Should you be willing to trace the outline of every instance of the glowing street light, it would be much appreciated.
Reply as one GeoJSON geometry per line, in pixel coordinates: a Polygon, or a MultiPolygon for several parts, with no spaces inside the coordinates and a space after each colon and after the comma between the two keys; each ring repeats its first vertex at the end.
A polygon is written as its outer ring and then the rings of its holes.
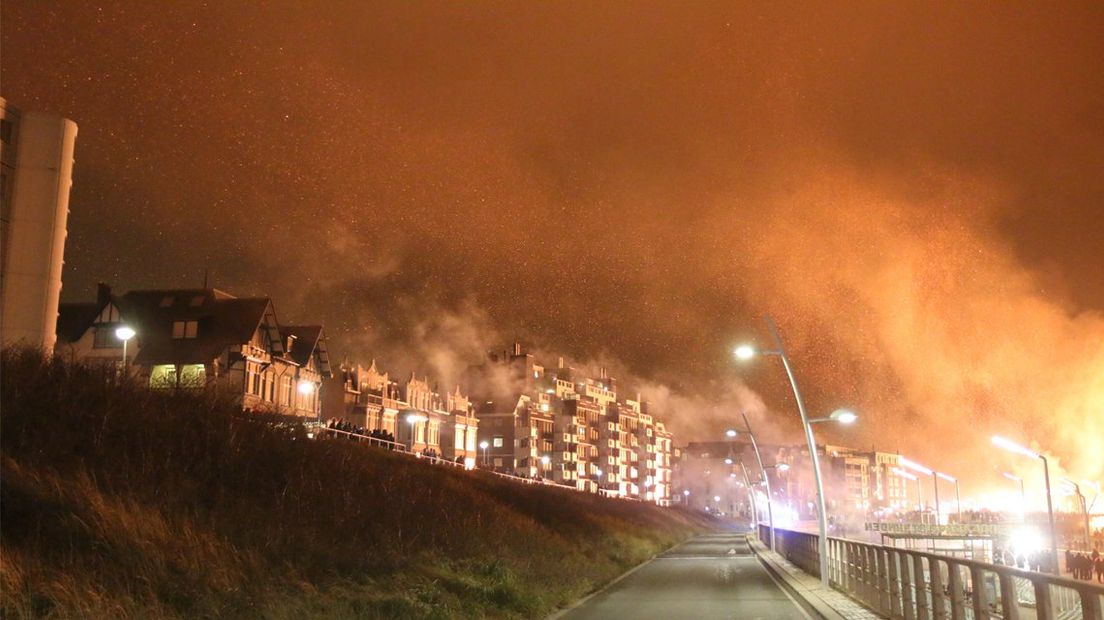
{"type": "Polygon", "coordinates": [[[128,364],[127,355],[128,341],[136,335],[136,331],[128,325],[120,325],[115,331],[116,337],[123,342],[122,363],[124,376],[127,375],[128,364]]]}
{"type": "Polygon", "coordinates": [[[993,444],[1011,452],[1031,458],[1038,458],[1043,462],[1047,499],[1049,524],[1050,528],[1052,559],[1052,570],[1055,574],[1059,574],[1059,566],[1055,520],[1053,510],[1053,505],[1048,462],[1045,456],[1020,445],[1013,441],[999,436],[993,436],[991,440],[993,444]]]}
{"type": "Polygon", "coordinates": [[[755,356],[756,350],[749,345],[741,345],[735,348],[734,354],[737,359],[746,361],[755,356]]]}
{"type": "Polygon", "coordinates": [[[849,425],[854,423],[858,419],[858,415],[851,411],[846,409],[837,409],[828,416],[827,417],[815,418],[808,420],[809,424],[828,422],[836,422],[845,425],[849,425]]]}
{"type": "Polygon", "coordinates": [[[479,447],[483,450],[483,465],[486,467],[488,463],[487,451],[489,447],[489,442],[484,440],[479,443],[479,447]]]}
{"type": "Polygon", "coordinates": [[[303,380],[298,383],[297,387],[297,391],[301,394],[305,396],[312,394],[316,390],[313,382],[303,380]]]}
{"type": "Polygon", "coordinates": [[[739,432],[734,429],[728,429],[725,431],[725,435],[729,438],[733,438],[737,437],[738,433],[739,432]]]}
{"type": "Polygon", "coordinates": [[[428,422],[428,418],[426,415],[416,412],[412,412],[405,415],[405,420],[410,426],[410,449],[412,453],[414,451],[415,437],[415,429],[417,424],[428,422]]]}
{"type": "Polygon", "coordinates": [[[769,317],[764,317],[776,347],[775,350],[757,350],[749,345],[740,345],[734,351],[735,357],[740,360],[749,360],[757,354],[776,355],[781,359],[792,389],[805,433],[809,452],[813,467],[814,480],[817,496],[818,520],[819,535],[818,540],[819,574],[822,585],[826,588],[830,587],[829,578],[829,565],[827,539],[828,535],[826,505],[819,461],[812,429],[787,355],[783,343],[774,323],[769,317]]]}

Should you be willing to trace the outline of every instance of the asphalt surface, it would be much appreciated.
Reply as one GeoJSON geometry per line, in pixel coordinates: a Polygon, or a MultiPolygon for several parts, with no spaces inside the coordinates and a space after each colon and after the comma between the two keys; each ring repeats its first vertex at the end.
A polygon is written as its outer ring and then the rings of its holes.
{"type": "Polygon", "coordinates": [[[727,620],[782,619],[806,620],[810,618],[769,575],[748,547],[745,536],[736,534],[713,534],[697,537],[659,556],[561,616],[560,620],[621,619],[643,620],[648,619],[674,620],[678,619],[727,620]]]}

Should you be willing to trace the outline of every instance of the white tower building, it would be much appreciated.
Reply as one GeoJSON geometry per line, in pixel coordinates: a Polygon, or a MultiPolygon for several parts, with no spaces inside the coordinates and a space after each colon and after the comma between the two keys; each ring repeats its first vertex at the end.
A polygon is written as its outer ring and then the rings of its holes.
{"type": "Polygon", "coordinates": [[[57,116],[33,112],[21,113],[0,97],[0,237],[0,341],[5,345],[21,343],[52,351],[55,341],[69,201],[77,126],[73,121],[57,116]]]}

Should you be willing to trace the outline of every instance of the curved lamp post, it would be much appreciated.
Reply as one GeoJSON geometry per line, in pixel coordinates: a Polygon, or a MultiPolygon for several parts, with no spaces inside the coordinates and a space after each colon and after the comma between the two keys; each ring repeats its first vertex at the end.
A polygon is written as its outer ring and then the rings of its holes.
{"type": "Polygon", "coordinates": [[[956,513],[960,524],[962,521],[962,513],[959,482],[956,478],[945,473],[940,472],[936,472],[936,476],[940,479],[951,482],[955,485],[956,509],[956,513]]]}
{"type": "Polygon", "coordinates": [[[904,457],[900,457],[899,462],[904,466],[916,472],[933,477],[932,478],[935,504],[936,524],[941,525],[941,513],[938,489],[938,479],[940,474],[932,469],[910,460],[904,457]]]}
{"type": "Polygon", "coordinates": [[[1043,462],[1045,480],[1049,523],[1051,539],[1052,567],[1053,574],[1059,574],[1056,529],[1054,515],[1048,462],[1046,457],[1003,437],[993,436],[991,440],[993,444],[1011,452],[1025,456],[1039,459],[1043,462]]]}
{"type": "Polygon", "coordinates": [[[1088,505],[1085,497],[1082,493],[1079,484],[1068,478],[1061,478],[1062,482],[1069,486],[1073,492],[1079,499],[1080,505],[1083,513],[1084,521],[1085,549],[1092,550],[1092,545],[1091,530],[1089,520],[1088,505]]]}
{"type": "MultiPolygon", "coordinates": [[[[812,463],[818,508],[818,527],[819,531],[818,546],[820,580],[823,586],[829,587],[829,564],[827,544],[827,527],[826,506],[819,462],[811,422],[806,413],[805,407],[781,338],[774,323],[770,317],[764,317],[776,348],[772,350],[758,350],[749,345],[741,345],[734,350],[735,357],[740,360],[749,360],[757,354],[778,356],[782,362],[796,400],[812,463]]],[[[841,409],[840,416],[817,419],[817,422],[832,420],[847,424],[855,421],[857,416],[843,414],[841,409]]]]}

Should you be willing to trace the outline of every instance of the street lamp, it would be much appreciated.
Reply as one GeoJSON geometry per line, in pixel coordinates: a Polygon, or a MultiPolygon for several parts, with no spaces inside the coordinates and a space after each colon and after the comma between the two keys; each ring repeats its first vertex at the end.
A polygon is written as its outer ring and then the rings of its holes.
{"type": "Polygon", "coordinates": [[[1048,462],[1045,456],[1020,445],[1008,439],[998,436],[991,437],[992,443],[1008,451],[1025,456],[1042,460],[1043,465],[1047,498],[1048,512],[1051,540],[1052,562],[1052,570],[1055,574],[1059,574],[1056,529],[1054,515],[1048,462]]]}
{"type": "Polygon", "coordinates": [[[1027,511],[1026,502],[1026,497],[1024,483],[1023,479],[1009,472],[1004,472],[1003,475],[1007,479],[1018,482],[1021,490],[1021,511],[1025,524],[1026,522],[1026,515],[1027,511]]]}
{"type": "MultiPolygon", "coordinates": [[[[769,545],[772,551],[776,550],[771,488],[770,487],[769,476],[764,468],[760,450],[759,450],[755,436],[751,429],[749,421],[745,413],[741,411],[741,415],[744,422],[744,427],[743,432],[747,432],[758,464],[762,472],[767,492],[767,504],[769,539],[769,545]]],[[[736,429],[727,429],[724,434],[731,438],[735,438],[740,432],[736,429]]],[[[750,480],[747,481],[749,492],[751,492],[750,480]]],[[[758,514],[755,512],[756,526],[758,523],[758,514]]],[[[779,469],[779,471],[785,471],[785,469],[779,469]]]]}
{"type": "Polygon", "coordinates": [[[483,450],[483,464],[485,468],[488,464],[487,451],[489,447],[489,442],[484,440],[479,443],[479,447],[483,450]]]}
{"type": "Polygon", "coordinates": [[[858,419],[858,415],[851,411],[846,409],[837,409],[828,416],[824,417],[810,419],[807,423],[812,424],[826,422],[837,422],[844,425],[849,425],[853,423],[858,419]]]}
{"type": "Polygon", "coordinates": [[[410,425],[410,449],[412,453],[414,451],[415,437],[415,428],[418,423],[423,423],[428,422],[428,416],[418,413],[410,413],[406,415],[405,419],[410,425]]]}
{"type": "Polygon", "coordinates": [[[917,482],[917,505],[918,511],[922,512],[923,510],[921,487],[920,482],[918,477],[899,467],[893,468],[893,472],[900,477],[917,482]]]}
{"type": "Polygon", "coordinates": [[[116,337],[123,342],[122,363],[124,376],[127,376],[127,357],[128,341],[136,335],[136,331],[128,325],[120,325],[115,331],[116,337]]]}
{"type": "Polygon", "coordinates": [[[960,490],[959,481],[954,477],[944,473],[936,472],[936,477],[955,484],[956,510],[959,523],[962,523],[962,512],[960,496],[960,490]]]}
{"type": "Polygon", "coordinates": [[[1082,493],[1078,484],[1068,478],[1062,478],[1062,482],[1068,485],[1079,499],[1084,518],[1085,540],[1085,550],[1092,550],[1091,531],[1089,521],[1088,507],[1085,496],[1082,493]]]}
{"type": "Polygon", "coordinates": [[[782,341],[774,323],[769,317],[764,317],[776,347],[775,350],[757,350],[749,345],[738,346],[734,351],[735,357],[740,360],[749,360],[757,353],[768,355],[777,355],[782,362],[793,391],[805,433],[813,469],[818,506],[818,526],[819,530],[818,547],[820,580],[823,586],[829,587],[829,564],[827,540],[828,532],[827,527],[826,506],[819,462],[812,428],[782,341]]]}
{"type": "Polygon", "coordinates": [[[912,470],[932,477],[934,494],[936,523],[937,525],[941,524],[940,504],[938,490],[938,483],[937,472],[920,464],[903,457],[899,457],[900,464],[912,470]]]}

